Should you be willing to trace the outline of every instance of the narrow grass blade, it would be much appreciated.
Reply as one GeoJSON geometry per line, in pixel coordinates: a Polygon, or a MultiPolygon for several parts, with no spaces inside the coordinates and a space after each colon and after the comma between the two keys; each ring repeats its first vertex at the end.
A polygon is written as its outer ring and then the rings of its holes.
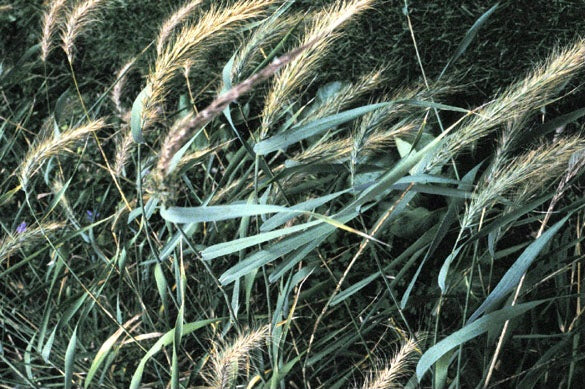
{"type": "Polygon", "coordinates": [[[102,345],[96,354],[92,363],[87,373],[84,383],[84,388],[88,388],[92,381],[99,368],[105,360],[109,353],[112,348],[118,339],[129,327],[133,323],[140,317],[140,313],[129,320],[108,338],[102,345]]]}
{"type": "MultiPolygon", "coordinates": [[[[130,385],[130,389],[138,389],[140,386],[144,369],[148,360],[160,351],[166,346],[172,344],[175,338],[175,328],[162,335],[159,339],[148,351],[146,354],[141,360],[132,377],[130,385]]],[[[224,319],[208,319],[185,324],[183,328],[183,335],[187,335],[199,329],[211,324],[219,322],[224,319]]]]}
{"type": "Polygon", "coordinates": [[[305,230],[323,222],[319,220],[299,225],[259,234],[214,245],[207,248],[201,252],[202,258],[205,260],[209,260],[234,253],[247,248],[294,233],[305,230]]]}
{"type": "MultiPolygon", "coordinates": [[[[318,226],[294,236],[285,239],[253,254],[224,272],[221,276],[219,280],[224,285],[228,284],[245,275],[273,261],[278,258],[283,256],[313,241],[317,241],[322,237],[330,233],[337,228],[328,224],[322,226],[318,226]]],[[[358,214],[354,213],[339,220],[340,223],[344,223],[350,220],[358,214]]]]}
{"type": "MultiPolygon", "coordinates": [[[[308,200],[290,207],[291,210],[304,211],[309,211],[314,209],[335,199],[344,194],[349,193],[352,190],[350,189],[337,192],[324,196],[308,200]]],[[[290,220],[296,216],[295,214],[288,214],[280,213],[273,216],[264,222],[260,227],[260,231],[265,232],[270,231],[280,226],[290,220]]]]}
{"type": "Polygon", "coordinates": [[[497,3],[478,18],[472,26],[466,33],[463,39],[455,51],[453,55],[443,69],[441,73],[438,78],[440,79],[444,74],[449,67],[458,60],[461,55],[465,52],[477,34],[479,30],[485,23],[498,7],[499,3],[497,3]]]}
{"type": "Polygon", "coordinates": [[[550,228],[532,243],[528,246],[506,273],[484,302],[480,306],[470,317],[468,322],[472,322],[478,318],[483,313],[492,309],[508,295],[517,285],[524,274],[542,250],[564,224],[569,219],[570,215],[568,215],[550,228]]]}
{"type": "Polygon", "coordinates": [[[318,119],[309,123],[299,126],[295,126],[283,133],[274,136],[257,143],[254,147],[254,151],[259,155],[265,155],[269,153],[280,149],[284,149],[290,145],[298,142],[311,136],[317,135],[331,128],[345,123],[374,110],[385,107],[393,103],[381,103],[373,104],[349,110],[323,118],[318,119]]]}
{"type": "Polygon", "coordinates": [[[44,346],[43,347],[41,353],[43,359],[47,364],[49,361],[49,359],[52,348],[54,342],[57,329],[57,326],[55,326],[54,330],[53,330],[44,346]]]}
{"type": "Polygon", "coordinates": [[[463,247],[462,245],[451,252],[445,260],[440,270],[438,278],[438,283],[442,293],[444,294],[446,291],[446,279],[449,268],[452,262],[457,256],[463,247]]]}
{"type": "Polygon", "coordinates": [[[548,300],[541,300],[507,307],[489,314],[465,326],[439,342],[427,350],[421,357],[417,365],[416,372],[417,378],[420,382],[424,375],[432,366],[436,362],[446,353],[464,343],[484,333],[501,326],[505,321],[520,315],[547,301],[548,300]]]}

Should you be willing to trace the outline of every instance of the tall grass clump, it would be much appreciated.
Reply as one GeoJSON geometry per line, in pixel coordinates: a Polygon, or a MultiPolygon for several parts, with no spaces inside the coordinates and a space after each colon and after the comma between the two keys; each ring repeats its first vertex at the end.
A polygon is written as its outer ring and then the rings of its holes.
{"type": "MultiPolygon", "coordinates": [[[[583,325],[583,178],[585,138],[583,134],[585,40],[560,28],[554,42],[536,27],[513,32],[508,17],[523,6],[513,2],[483,5],[467,1],[456,7],[364,0],[253,0],[142,2],[92,0],[29,2],[18,0],[0,8],[1,47],[5,53],[0,66],[0,387],[128,388],[356,388],[578,387],[585,379],[583,325]],[[509,34],[536,46],[525,56],[505,57],[520,50],[510,44],[509,34]],[[513,77],[503,77],[502,63],[513,77]]],[[[533,2],[558,27],[571,11],[550,10],[550,2],[533,2]]]]}

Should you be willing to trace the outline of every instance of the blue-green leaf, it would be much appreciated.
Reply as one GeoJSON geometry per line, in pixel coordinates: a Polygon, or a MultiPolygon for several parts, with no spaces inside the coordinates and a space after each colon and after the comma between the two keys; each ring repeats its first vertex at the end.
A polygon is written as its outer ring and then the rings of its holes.
{"type": "Polygon", "coordinates": [[[571,215],[568,215],[550,228],[524,250],[524,251],[516,261],[510,268],[490,294],[477,310],[470,317],[469,322],[473,322],[483,313],[492,309],[508,295],[518,284],[520,280],[529,267],[537,257],[542,250],[568,219],[571,215]]]}
{"type": "Polygon", "coordinates": [[[468,341],[492,329],[500,326],[506,321],[524,313],[545,302],[547,300],[541,300],[507,307],[491,313],[470,324],[465,325],[464,327],[445,338],[427,350],[421,357],[417,365],[416,372],[417,378],[420,382],[422,378],[432,365],[440,359],[445,354],[451,350],[468,341]]]}

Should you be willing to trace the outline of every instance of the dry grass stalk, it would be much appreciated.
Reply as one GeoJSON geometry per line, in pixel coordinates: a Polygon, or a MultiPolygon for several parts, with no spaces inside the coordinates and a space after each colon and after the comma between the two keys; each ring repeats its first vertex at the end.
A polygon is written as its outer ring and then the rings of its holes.
{"type": "Polygon", "coordinates": [[[239,2],[229,8],[219,9],[213,7],[199,19],[196,25],[184,27],[177,35],[173,43],[166,45],[162,51],[157,57],[154,67],[154,71],[150,74],[148,81],[150,92],[145,101],[142,120],[144,129],[149,127],[158,116],[157,108],[163,103],[168,91],[167,85],[178,71],[184,69],[187,65],[196,67],[202,64],[204,58],[203,54],[211,48],[211,41],[216,42],[227,35],[244,22],[263,15],[265,11],[275,0],[252,0],[243,2],[239,2]]]}
{"type": "Polygon", "coordinates": [[[0,262],[19,251],[22,248],[26,246],[30,246],[42,240],[46,235],[51,234],[58,230],[62,229],[66,226],[66,222],[53,222],[45,224],[32,228],[26,228],[26,223],[22,223],[20,229],[11,235],[7,236],[0,241],[0,262]]]}
{"type": "Polygon", "coordinates": [[[541,146],[507,162],[485,176],[486,178],[479,183],[472,199],[467,206],[465,214],[462,220],[462,228],[468,228],[472,226],[484,209],[489,209],[506,197],[515,205],[521,204],[561,176],[567,169],[572,157],[585,147],[585,141],[579,137],[560,139],[554,143],[541,146]]]}
{"type": "Polygon", "coordinates": [[[53,46],[52,38],[56,30],[59,26],[59,14],[66,2],[66,0],[53,0],[43,15],[41,45],[41,60],[45,63],[53,46]]]}
{"type": "Polygon", "coordinates": [[[94,16],[95,12],[103,6],[105,0],[84,0],[86,1],[79,2],[68,15],[66,23],[61,32],[62,47],[66,54],[70,63],[73,63],[73,54],[75,40],[89,25],[97,20],[94,16]]]}
{"type": "Polygon", "coordinates": [[[168,18],[164,22],[159,31],[159,33],[156,46],[157,54],[161,55],[163,51],[166,42],[176,27],[183,23],[189,16],[202,2],[202,0],[193,0],[178,9],[168,18]]]}
{"type": "Polygon", "coordinates": [[[527,114],[551,102],[552,97],[581,69],[585,61],[585,40],[580,40],[568,49],[559,51],[551,56],[546,62],[523,80],[513,85],[495,99],[479,110],[476,115],[458,130],[446,138],[444,145],[427,165],[428,170],[436,166],[441,166],[463,149],[490,133],[499,126],[512,121],[521,122],[527,114]]]}
{"type": "Polygon", "coordinates": [[[232,388],[238,375],[239,370],[243,368],[243,361],[248,358],[251,351],[260,347],[269,335],[269,326],[265,326],[261,328],[241,335],[232,342],[222,347],[215,345],[211,353],[210,360],[210,368],[202,376],[210,388],[219,389],[223,389],[232,388]]]}
{"type": "Polygon", "coordinates": [[[420,350],[415,339],[407,339],[401,346],[397,353],[393,356],[391,360],[386,363],[384,367],[373,372],[367,377],[361,389],[385,389],[403,387],[398,381],[405,377],[411,370],[411,365],[415,362],[417,354],[420,354],[420,350]]]}
{"type": "Polygon", "coordinates": [[[318,62],[324,57],[328,47],[339,35],[333,32],[355,15],[369,8],[374,0],[354,0],[350,2],[337,2],[326,9],[314,15],[302,41],[301,45],[305,45],[309,42],[315,42],[310,48],[284,68],[282,72],[275,79],[267,96],[262,116],[261,140],[266,137],[270,127],[278,117],[282,107],[286,106],[294,91],[306,84],[307,80],[314,76],[318,62]]]}
{"type": "Polygon", "coordinates": [[[23,188],[26,190],[28,182],[38,171],[43,164],[50,158],[59,155],[68,149],[72,145],[84,138],[88,135],[101,129],[105,126],[105,122],[102,118],[73,129],[62,132],[59,137],[55,138],[51,132],[45,130],[45,135],[41,137],[33,147],[31,147],[18,168],[17,172],[23,188]]]}

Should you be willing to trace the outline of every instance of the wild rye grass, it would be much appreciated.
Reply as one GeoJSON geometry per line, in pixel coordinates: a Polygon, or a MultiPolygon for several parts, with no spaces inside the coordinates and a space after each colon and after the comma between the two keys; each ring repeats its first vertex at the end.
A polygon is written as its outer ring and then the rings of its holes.
{"type": "MultiPolygon", "coordinates": [[[[1,41],[7,55],[0,72],[0,190],[1,368],[2,387],[259,387],[362,388],[411,387],[577,387],[584,380],[582,247],[583,204],[580,175],[585,164],[581,101],[585,43],[568,30],[559,30],[556,41],[527,27],[523,34],[540,56],[516,62],[518,50],[504,31],[508,14],[520,11],[509,4],[472,10],[474,1],[441,11],[439,2],[422,6],[375,0],[298,2],[246,0],[219,2],[192,0],[161,7],[159,2],[53,1],[45,3],[16,1],[0,8],[0,17],[14,25],[23,43],[1,41]],[[394,44],[377,51],[381,34],[393,30],[394,44]],[[494,45],[503,50],[499,66],[489,60],[494,45]],[[434,15],[438,29],[432,33],[426,15],[434,15]]],[[[535,8],[549,10],[551,24],[564,22],[579,12],[561,2],[536,3],[535,8]]]]}

